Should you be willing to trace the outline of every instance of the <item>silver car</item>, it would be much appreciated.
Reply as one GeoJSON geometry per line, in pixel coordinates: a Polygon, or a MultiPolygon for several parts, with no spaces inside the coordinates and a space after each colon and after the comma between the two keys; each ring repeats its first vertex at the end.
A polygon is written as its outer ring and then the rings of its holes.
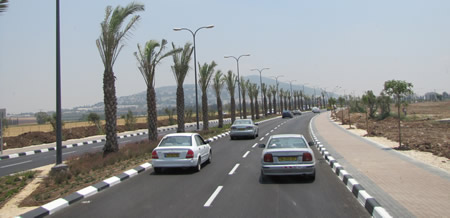
{"type": "Polygon", "coordinates": [[[250,119],[238,119],[240,120],[235,120],[231,127],[230,136],[231,140],[233,140],[239,137],[249,137],[254,139],[254,138],[258,137],[259,133],[259,129],[256,123],[255,123],[250,119]]]}
{"type": "Polygon", "coordinates": [[[210,163],[212,159],[212,151],[210,145],[197,133],[175,133],[164,136],[156,148],[152,152],[152,165],[155,173],[160,173],[163,168],[183,168],[187,167],[192,168],[196,171],[200,171],[203,163],[210,163]]]}
{"type": "Polygon", "coordinates": [[[320,109],[317,107],[313,107],[312,110],[313,113],[320,113],[320,109]]]}
{"type": "Polygon", "coordinates": [[[267,176],[296,175],[303,175],[308,176],[311,180],[315,180],[315,160],[313,152],[310,146],[314,144],[312,142],[308,143],[303,135],[295,134],[281,134],[277,135],[274,135],[269,138],[267,144],[259,144],[260,147],[264,148],[261,158],[262,167],[261,168],[261,177],[264,181],[266,175],[267,176]]]}

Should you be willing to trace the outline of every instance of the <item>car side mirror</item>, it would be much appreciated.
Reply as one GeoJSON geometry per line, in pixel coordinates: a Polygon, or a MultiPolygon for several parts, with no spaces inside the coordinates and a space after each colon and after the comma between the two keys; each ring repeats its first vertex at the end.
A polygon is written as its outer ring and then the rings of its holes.
{"type": "Polygon", "coordinates": [[[260,123],[255,123],[256,126],[260,125],[258,124],[260,123]]]}
{"type": "Polygon", "coordinates": [[[315,144],[315,143],[311,141],[309,142],[308,143],[309,146],[314,146],[315,144]]]}
{"type": "Polygon", "coordinates": [[[265,144],[258,144],[258,147],[261,148],[265,148],[265,144]]]}
{"type": "Polygon", "coordinates": [[[204,143],[208,144],[212,142],[212,140],[208,139],[204,141],[206,142],[204,143]]]}

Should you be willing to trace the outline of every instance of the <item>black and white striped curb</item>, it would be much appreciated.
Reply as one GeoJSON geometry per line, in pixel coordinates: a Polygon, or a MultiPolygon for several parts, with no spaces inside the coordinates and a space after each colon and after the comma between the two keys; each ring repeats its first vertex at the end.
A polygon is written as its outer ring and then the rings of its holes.
{"type": "MultiPolygon", "coordinates": [[[[116,176],[111,177],[100,182],[82,189],[67,196],[58,199],[48,203],[38,208],[34,209],[17,217],[29,218],[27,217],[43,217],[51,214],[85,198],[89,197],[96,194],[101,191],[118,184],[127,179],[135,176],[152,168],[151,162],[148,162],[134,168],[126,171],[116,176]]],[[[219,139],[224,137],[230,133],[226,132],[215,136],[211,138],[211,142],[219,139]]]]}
{"type": "MultiPolygon", "coordinates": [[[[0,160],[16,158],[19,157],[24,156],[35,155],[33,154],[43,153],[56,150],[56,147],[49,147],[51,148],[39,149],[31,151],[23,152],[1,156],[0,155],[0,160]]],[[[98,143],[106,141],[106,140],[107,139],[103,138],[101,139],[88,141],[71,144],[65,145],[62,146],[63,149],[75,147],[79,147],[84,145],[88,145],[96,143],[98,143]]],[[[148,131],[144,131],[142,132],[141,132],[130,134],[119,136],[116,138],[120,139],[142,135],[148,134],[148,131]]],[[[178,126],[168,126],[170,127],[159,128],[157,129],[158,133],[167,131],[172,130],[176,130],[178,126]]],[[[188,124],[184,126],[187,127],[185,128],[196,126],[196,124],[188,124]]],[[[218,123],[217,119],[212,121],[209,121],[210,124],[218,123]]],[[[224,119],[224,122],[230,122],[231,120],[229,117],[228,119],[224,119]]],[[[200,126],[204,125],[200,122],[200,126]]]]}
{"type": "Polygon", "coordinates": [[[322,155],[335,173],[346,186],[349,191],[356,197],[358,201],[369,213],[372,217],[379,218],[388,218],[392,217],[372,196],[368,194],[366,190],[337,162],[335,158],[333,158],[321,142],[319,141],[314,132],[311,124],[315,118],[310,120],[309,126],[310,132],[313,139],[317,148],[322,155]]]}

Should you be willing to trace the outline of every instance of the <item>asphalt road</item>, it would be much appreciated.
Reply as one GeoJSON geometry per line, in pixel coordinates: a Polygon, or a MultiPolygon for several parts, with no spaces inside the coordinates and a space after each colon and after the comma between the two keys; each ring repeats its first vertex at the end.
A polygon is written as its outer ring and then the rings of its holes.
{"type": "MultiPolygon", "coordinates": [[[[50,152],[40,153],[36,154],[27,156],[22,156],[15,158],[9,159],[5,159],[0,161],[0,177],[14,173],[33,169],[39,167],[51,164],[55,164],[56,160],[56,151],[48,151],[50,152]]],[[[72,156],[78,156],[85,153],[90,152],[99,151],[104,147],[105,142],[100,142],[87,145],[63,149],[62,153],[63,157],[63,161],[72,156]]],[[[119,146],[128,143],[142,140],[147,139],[148,135],[139,135],[136,136],[119,139],[118,138],[119,146]]],[[[171,130],[158,133],[160,136],[176,132],[176,130],[171,130]]],[[[193,131],[197,128],[195,126],[186,128],[186,131],[193,131]]],[[[217,123],[210,123],[209,126],[217,126],[217,123]]]]}
{"type": "Polygon", "coordinates": [[[314,147],[316,162],[316,180],[311,182],[301,177],[291,177],[271,178],[266,182],[262,183],[260,179],[260,161],[262,149],[255,145],[266,141],[270,135],[282,133],[297,133],[304,134],[308,140],[311,140],[309,133],[308,126],[310,120],[314,114],[308,113],[292,119],[278,119],[260,124],[260,130],[258,139],[238,140],[230,140],[228,136],[212,143],[213,155],[212,163],[207,165],[199,172],[195,173],[179,169],[167,171],[163,174],[155,175],[152,170],[140,174],[93,196],[87,198],[51,215],[53,217],[202,217],[369,217],[369,215],[332,171],[314,147]]]}

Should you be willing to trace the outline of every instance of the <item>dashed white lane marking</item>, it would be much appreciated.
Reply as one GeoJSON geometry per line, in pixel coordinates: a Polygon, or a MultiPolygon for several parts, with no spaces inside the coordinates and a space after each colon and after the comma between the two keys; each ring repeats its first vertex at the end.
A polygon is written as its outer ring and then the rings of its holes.
{"type": "Polygon", "coordinates": [[[270,133],[266,133],[265,136],[268,136],[269,134],[270,133]]]}
{"type": "Polygon", "coordinates": [[[2,166],[0,168],[5,168],[14,166],[23,164],[28,163],[33,161],[31,160],[27,161],[26,161],[13,164],[2,166]]]}
{"type": "Polygon", "coordinates": [[[269,131],[272,133],[274,130],[269,131]]]}
{"type": "Polygon", "coordinates": [[[218,186],[217,188],[207,201],[204,205],[204,207],[210,207],[212,203],[217,196],[220,192],[222,190],[223,186],[218,186]]]}
{"type": "Polygon", "coordinates": [[[264,138],[263,136],[260,140],[260,141],[264,140],[264,138]]]}
{"type": "Polygon", "coordinates": [[[256,143],[251,147],[254,148],[256,147],[258,143],[256,143]]]}
{"type": "Polygon", "coordinates": [[[239,166],[241,164],[236,164],[233,168],[229,173],[228,175],[233,175],[239,166]]]}
{"type": "Polygon", "coordinates": [[[247,156],[250,152],[251,151],[247,151],[243,156],[243,158],[246,158],[247,156]]]}

